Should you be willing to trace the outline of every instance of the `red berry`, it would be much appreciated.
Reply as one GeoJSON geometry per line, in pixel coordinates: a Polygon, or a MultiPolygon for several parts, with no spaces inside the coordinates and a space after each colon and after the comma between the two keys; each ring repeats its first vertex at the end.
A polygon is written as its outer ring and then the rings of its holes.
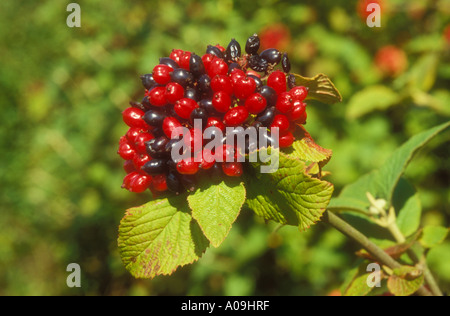
{"type": "Polygon", "coordinates": [[[156,175],[152,177],[152,185],[155,190],[161,192],[165,191],[169,188],[167,188],[166,175],[164,174],[159,174],[161,175],[156,175]]]}
{"type": "Polygon", "coordinates": [[[186,135],[183,139],[185,143],[186,146],[189,147],[192,152],[196,150],[201,150],[203,146],[203,134],[201,130],[193,128],[191,128],[188,135],[186,135]]]}
{"type": "Polygon", "coordinates": [[[224,173],[228,176],[237,177],[241,176],[243,174],[243,170],[242,163],[238,162],[225,162],[223,163],[222,164],[222,169],[224,173]]]}
{"type": "Polygon", "coordinates": [[[175,82],[171,82],[166,85],[165,90],[165,98],[168,103],[174,103],[180,99],[183,98],[184,94],[184,88],[179,84],[175,82]]]}
{"type": "Polygon", "coordinates": [[[214,156],[211,151],[212,150],[204,149],[201,152],[201,161],[199,167],[204,170],[209,169],[214,166],[215,162],[214,156]]]}
{"type": "Polygon", "coordinates": [[[195,162],[193,158],[188,158],[190,159],[184,159],[177,163],[176,167],[178,172],[181,174],[185,174],[192,175],[198,172],[199,168],[199,162],[195,162]]]}
{"type": "Polygon", "coordinates": [[[272,123],[270,127],[277,127],[279,128],[279,132],[281,133],[287,130],[288,130],[290,124],[288,119],[285,115],[277,114],[279,115],[275,115],[275,116],[272,123]]]}
{"type": "Polygon", "coordinates": [[[180,56],[179,61],[179,63],[178,63],[180,67],[184,69],[189,70],[190,62],[191,53],[187,51],[186,51],[180,56]]]}
{"type": "Polygon", "coordinates": [[[131,107],[129,107],[122,112],[123,121],[130,127],[134,127],[146,129],[148,126],[142,118],[145,113],[145,112],[137,108],[131,107]]]}
{"type": "Polygon", "coordinates": [[[242,106],[238,106],[231,109],[227,112],[226,113],[224,117],[224,123],[228,126],[236,126],[241,124],[246,121],[247,117],[248,119],[249,112],[246,107],[242,106]]]}
{"type": "Polygon", "coordinates": [[[159,87],[155,87],[148,92],[148,98],[150,103],[155,106],[163,106],[166,104],[165,93],[165,87],[163,86],[157,86],[159,87]]]}
{"type": "Polygon", "coordinates": [[[121,142],[119,145],[119,147],[117,153],[125,160],[129,160],[133,158],[136,153],[136,151],[132,145],[130,143],[126,142],[121,142]]]}
{"type": "Polygon", "coordinates": [[[131,127],[127,132],[125,135],[125,137],[130,144],[132,144],[136,143],[137,138],[140,134],[144,132],[144,130],[140,128],[135,127],[131,127]]]}
{"type": "Polygon", "coordinates": [[[247,77],[246,76],[245,72],[243,70],[236,68],[231,71],[230,75],[229,75],[232,81],[233,85],[240,79],[243,78],[247,77]]]}
{"type": "Polygon", "coordinates": [[[192,99],[188,98],[182,98],[176,102],[174,106],[174,110],[178,116],[182,117],[180,118],[189,119],[192,111],[196,108],[198,107],[198,105],[196,101],[192,99]]]}
{"type": "Polygon", "coordinates": [[[306,121],[306,104],[301,101],[295,101],[294,104],[293,108],[288,114],[291,120],[293,121],[297,121],[302,124],[306,121]]]}
{"type": "Polygon", "coordinates": [[[289,91],[289,92],[294,100],[302,101],[306,98],[308,93],[308,89],[306,87],[302,86],[296,86],[289,91]]]}
{"type": "Polygon", "coordinates": [[[207,73],[210,78],[214,78],[217,75],[226,75],[228,72],[228,65],[223,59],[216,57],[210,62],[207,72],[207,73]]]}
{"type": "Polygon", "coordinates": [[[219,49],[222,53],[225,52],[226,49],[222,46],[220,44],[216,44],[215,47],[219,48],[219,49]]]}
{"type": "Polygon", "coordinates": [[[254,93],[247,98],[245,102],[245,106],[250,114],[257,114],[261,112],[265,109],[267,105],[267,101],[266,100],[262,95],[258,93],[254,93]]]}
{"type": "Polygon", "coordinates": [[[177,62],[178,66],[180,63],[180,57],[183,55],[184,51],[180,49],[173,49],[170,55],[168,56],[172,59],[176,62],[177,62]]]}
{"type": "MultiPolygon", "coordinates": [[[[166,117],[163,121],[162,128],[165,135],[170,139],[172,138],[172,132],[174,132],[176,128],[178,128],[182,127],[182,126],[178,120],[176,118],[172,117],[166,117]]],[[[180,129],[180,132],[175,134],[174,135],[174,136],[178,136],[183,134],[180,129]]]]}
{"type": "Polygon", "coordinates": [[[277,94],[281,94],[281,93],[286,91],[287,87],[286,81],[286,77],[285,73],[280,70],[274,70],[269,76],[267,80],[267,84],[268,86],[273,88],[277,93],[277,94]]]}
{"type": "Polygon", "coordinates": [[[173,70],[173,68],[163,64],[158,64],[160,65],[156,65],[153,69],[152,75],[154,80],[159,84],[164,85],[171,81],[170,72],[174,71],[173,70]]]}
{"type": "Polygon", "coordinates": [[[279,147],[281,148],[285,148],[291,146],[295,139],[291,132],[287,131],[287,132],[280,136],[279,139],[279,147]]]}
{"type": "Polygon", "coordinates": [[[245,99],[251,95],[252,94],[253,94],[256,88],[256,83],[253,78],[247,76],[239,79],[238,78],[234,84],[233,89],[235,96],[240,99],[245,99]]]}
{"type": "Polygon", "coordinates": [[[211,88],[214,92],[223,91],[231,95],[233,92],[233,87],[231,81],[229,77],[225,75],[216,75],[211,81],[211,88]]]}
{"type": "Polygon", "coordinates": [[[283,113],[286,113],[292,110],[294,104],[294,100],[292,96],[289,92],[282,92],[278,97],[276,103],[276,109],[283,113]]]}
{"type": "Polygon", "coordinates": [[[219,91],[214,93],[212,100],[213,107],[219,112],[223,112],[221,113],[227,112],[231,104],[231,99],[230,95],[223,91],[219,91]]]}
{"type": "Polygon", "coordinates": [[[134,144],[137,152],[140,153],[144,153],[146,152],[145,143],[150,140],[154,138],[155,137],[151,134],[147,132],[141,132],[135,139],[134,144]]]}
{"type": "Polygon", "coordinates": [[[132,160],[125,160],[123,164],[123,168],[124,170],[127,174],[132,172],[135,171],[136,171],[136,169],[134,165],[132,160]]]}
{"type": "Polygon", "coordinates": [[[145,191],[150,185],[152,180],[152,177],[148,175],[141,174],[137,172],[132,172],[124,177],[124,181],[123,182],[122,187],[132,192],[140,193],[145,191]]]}
{"type": "Polygon", "coordinates": [[[212,60],[213,60],[215,56],[211,54],[205,54],[202,56],[202,60],[205,67],[205,70],[208,70],[210,64],[212,60]]]}
{"type": "Polygon", "coordinates": [[[223,132],[225,131],[226,127],[219,118],[215,117],[209,117],[207,121],[206,128],[214,126],[218,128],[223,132]]]}
{"type": "Polygon", "coordinates": [[[151,158],[148,154],[144,153],[136,153],[132,160],[134,166],[136,170],[140,170],[142,166],[146,163],[151,160],[151,158]]]}

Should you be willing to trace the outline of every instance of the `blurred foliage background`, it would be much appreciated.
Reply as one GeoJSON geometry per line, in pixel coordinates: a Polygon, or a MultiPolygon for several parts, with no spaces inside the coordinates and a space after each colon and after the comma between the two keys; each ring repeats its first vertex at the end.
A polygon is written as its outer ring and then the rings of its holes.
{"type": "MultiPolygon", "coordinates": [[[[343,102],[332,106],[312,102],[308,104],[308,130],[321,146],[332,149],[334,154],[326,169],[332,173],[327,179],[335,184],[335,195],[345,185],[367,172],[382,165],[394,149],[416,133],[448,120],[450,115],[450,0],[383,1],[380,28],[368,28],[358,1],[339,0],[329,1],[192,1],[159,0],[149,1],[81,1],[81,28],[69,28],[66,24],[68,1],[1,1],[0,6],[0,101],[3,109],[0,118],[0,195],[0,295],[326,295],[336,292],[354,262],[356,246],[339,233],[321,223],[302,233],[290,226],[277,230],[273,223],[265,223],[244,208],[223,245],[217,249],[209,248],[198,263],[178,269],[172,276],[162,276],[152,280],[134,280],[123,267],[117,249],[117,228],[125,209],[142,204],[151,198],[150,193],[132,194],[120,188],[124,174],[120,157],[116,154],[119,137],[128,129],[121,121],[121,112],[131,100],[139,101],[143,96],[139,75],[150,72],[160,57],[167,56],[174,47],[203,54],[207,44],[227,44],[234,37],[244,46],[248,36],[258,32],[265,47],[273,46],[290,54],[293,72],[308,76],[325,72],[342,92],[343,102]],[[81,264],[82,288],[68,288],[66,266],[73,262],[81,264]]],[[[449,226],[450,137],[448,132],[437,136],[415,159],[405,174],[419,191],[424,212],[423,222],[449,226]]],[[[430,267],[444,291],[450,291],[450,243],[446,242],[428,255],[430,267]]]]}

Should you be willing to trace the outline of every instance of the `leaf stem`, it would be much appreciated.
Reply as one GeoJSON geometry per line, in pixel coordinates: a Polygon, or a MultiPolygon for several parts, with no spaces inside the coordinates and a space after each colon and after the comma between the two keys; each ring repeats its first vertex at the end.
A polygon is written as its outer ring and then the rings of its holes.
{"type": "MultiPolygon", "coordinates": [[[[367,238],[367,237],[345,221],[338,216],[331,212],[326,210],[323,215],[322,220],[330,225],[351,239],[355,241],[363,248],[371,254],[377,261],[386,266],[392,269],[398,268],[402,265],[391,257],[384,251],[367,238]]],[[[415,294],[423,296],[428,296],[433,295],[426,288],[422,286],[415,294]]]]}

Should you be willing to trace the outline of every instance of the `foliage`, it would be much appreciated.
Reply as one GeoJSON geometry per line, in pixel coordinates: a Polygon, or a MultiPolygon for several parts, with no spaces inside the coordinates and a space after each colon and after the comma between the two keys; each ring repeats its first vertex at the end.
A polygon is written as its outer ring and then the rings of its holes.
{"type": "MultiPolygon", "coordinates": [[[[0,167],[2,216],[0,220],[0,295],[57,295],[61,294],[120,295],[325,295],[339,288],[360,262],[354,255],[358,248],[338,232],[320,223],[301,233],[293,226],[278,227],[274,221],[266,223],[245,205],[219,248],[210,247],[195,264],[180,268],[169,277],[160,275],[152,280],[136,280],[124,269],[117,247],[117,229],[124,210],[149,202],[149,193],[134,195],[119,188],[123,174],[116,143],[126,128],[120,120],[120,113],[131,100],[142,98],[139,75],[148,72],[159,58],[168,55],[172,47],[201,52],[207,43],[228,43],[232,36],[242,43],[252,33],[266,34],[267,41],[273,41],[289,54],[294,72],[310,77],[323,73],[329,75],[344,100],[336,106],[310,100],[307,129],[321,147],[333,149],[333,157],[326,166],[326,181],[334,184],[334,197],[341,197],[344,187],[373,170],[379,169],[394,151],[415,135],[449,120],[450,52],[444,33],[450,10],[446,1],[391,0],[383,12],[381,29],[369,28],[357,14],[356,1],[260,1],[250,4],[244,1],[160,1],[108,2],[95,0],[81,3],[82,15],[81,28],[68,28],[65,23],[67,3],[3,1],[0,5],[0,29],[2,70],[0,81],[2,163],[0,167]],[[383,73],[375,61],[379,49],[392,44],[402,50],[408,63],[395,75],[383,73]],[[72,262],[80,263],[82,273],[82,288],[67,288],[65,267],[72,262]],[[282,31],[276,38],[267,31],[275,29],[282,31]]],[[[444,293],[450,291],[449,244],[443,229],[449,226],[449,133],[447,129],[436,136],[414,156],[398,185],[399,197],[392,203],[422,214],[419,220],[409,223],[416,215],[397,218],[403,234],[417,239],[422,248],[426,246],[428,264],[444,293]],[[423,228],[422,235],[414,236],[411,226],[423,228]]],[[[186,247],[185,262],[193,260],[196,251],[186,247]]],[[[189,220],[187,213],[180,213],[178,220],[189,220]]],[[[393,275],[402,278],[406,271],[397,271],[393,275]]],[[[163,209],[170,214],[171,205],[163,209]]]]}

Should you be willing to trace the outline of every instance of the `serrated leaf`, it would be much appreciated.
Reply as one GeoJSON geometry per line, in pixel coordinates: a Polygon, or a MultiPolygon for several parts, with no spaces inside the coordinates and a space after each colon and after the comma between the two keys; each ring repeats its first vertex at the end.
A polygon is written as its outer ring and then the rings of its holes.
{"type": "Polygon", "coordinates": [[[302,76],[297,74],[293,74],[296,79],[296,85],[304,86],[308,88],[308,94],[307,99],[312,99],[328,104],[332,104],[343,101],[341,95],[332,82],[329,77],[323,74],[319,74],[311,78],[302,76]]]}
{"type": "Polygon", "coordinates": [[[367,285],[367,279],[369,278],[371,274],[369,273],[366,273],[359,275],[354,278],[346,290],[343,294],[345,296],[364,296],[368,294],[374,288],[367,285]]]}
{"type": "Polygon", "coordinates": [[[385,86],[379,85],[372,85],[354,94],[348,103],[347,108],[346,114],[349,119],[355,119],[377,110],[385,110],[390,107],[398,103],[400,99],[399,95],[391,89],[385,86]]]}
{"type": "Polygon", "coordinates": [[[118,243],[120,255],[124,264],[133,276],[137,278],[153,278],[158,275],[167,275],[172,273],[179,267],[196,261],[207,248],[208,242],[195,221],[193,221],[184,196],[175,198],[155,200],[141,206],[128,209],[120,223],[118,243]]]}
{"type": "Polygon", "coordinates": [[[425,226],[423,229],[422,235],[419,241],[425,248],[432,248],[442,243],[446,238],[448,234],[449,229],[445,227],[439,226],[425,226]]]}
{"type": "Polygon", "coordinates": [[[218,184],[212,184],[205,183],[200,185],[198,189],[188,197],[188,202],[191,209],[193,218],[196,219],[204,234],[215,248],[221,244],[228,234],[239,213],[241,208],[245,201],[246,193],[243,182],[237,181],[227,180],[222,181],[218,184]]]}
{"type": "Polygon", "coordinates": [[[323,167],[330,159],[332,155],[332,150],[324,148],[320,146],[314,141],[309,133],[300,125],[295,135],[296,139],[290,148],[285,150],[284,152],[288,157],[297,158],[303,161],[308,162],[316,162],[320,163],[320,167],[323,167]]]}
{"type": "Polygon", "coordinates": [[[421,287],[424,282],[424,276],[421,270],[411,266],[403,266],[397,269],[394,269],[393,274],[388,278],[387,285],[391,293],[397,296],[407,296],[411,295],[417,291],[421,287]]]}
{"type": "Polygon", "coordinates": [[[322,180],[312,178],[305,174],[304,168],[306,168],[303,161],[286,156],[280,152],[279,159],[279,169],[272,173],[260,173],[256,164],[255,169],[256,176],[247,179],[246,186],[248,194],[247,205],[258,215],[268,220],[272,220],[284,224],[298,226],[300,230],[304,230],[308,228],[313,224],[319,221],[329,202],[333,189],[332,184],[322,180]]]}
{"type": "Polygon", "coordinates": [[[333,198],[330,203],[329,208],[339,210],[352,209],[365,205],[367,207],[359,210],[364,213],[370,204],[366,196],[366,192],[370,193],[376,198],[385,199],[391,205],[394,190],[399,182],[401,176],[416,152],[421,148],[432,138],[437,134],[450,126],[450,121],[435,127],[415,135],[401,146],[390,156],[382,167],[367,174],[361,177],[353,183],[345,186],[337,198],[333,198]]]}

